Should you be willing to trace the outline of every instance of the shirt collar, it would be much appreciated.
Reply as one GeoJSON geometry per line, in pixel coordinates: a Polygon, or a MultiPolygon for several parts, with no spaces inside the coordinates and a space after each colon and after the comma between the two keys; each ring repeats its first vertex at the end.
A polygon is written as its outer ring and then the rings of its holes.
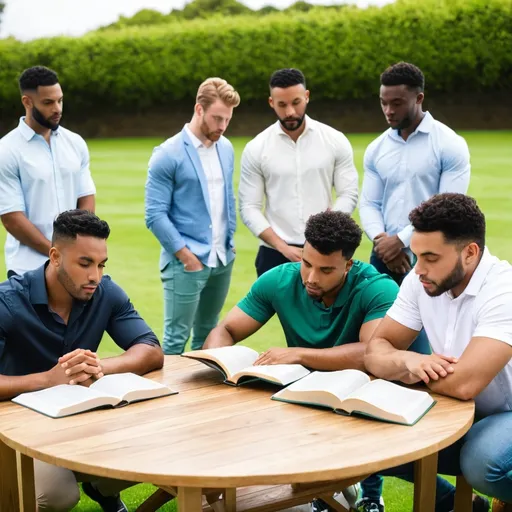
{"type": "Polygon", "coordinates": [[[39,267],[32,271],[25,273],[25,277],[28,281],[29,287],[29,295],[31,304],[44,304],[48,305],[48,296],[46,286],[45,275],[45,271],[49,262],[48,260],[45,264],[39,267]]]}
{"type": "MultiPolygon", "coordinates": [[[[29,141],[35,136],[38,135],[25,121],[26,117],[24,116],[23,115],[20,119],[18,128],[26,140],[29,141]]],[[[58,135],[60,127],[55,130],[51,130],[51,135],[58,135]]]]}
{"type": "MultiPolygon", "coordinates": [[[[206,147],[198,137],[193,133],[189,127],[189,123],[185,124],[184,128],[193,145],[196,150],[201,147],[207,148],[206,147]]],[[[213,147],[217,144],[215,142],[209,147],[213,147]]]]}
{"type": "MultiPolygon", "coordinates": [[[[434,119],[430,113],[427,110],[422,120],[416,129],[409,137],[409,138],[413,135],[417,133],[417,132],[428,133],[433,129],[434,123],[434,119]]],[[[405,142],[399,133],[400,131],[390,128],[388,130],[388,135],[392,138],[405,142]]]]}
{"type": "MultiPolygon", "coordinates": [[[[315,124],[316,122],[307,115],[305,115],[304,121],[305,127],[304,131],[301,135],[301,136],[310,131],[315,129],[315,124]]],[[[290,137],[289,136],[283,129],[280,121],[278,119],[275,124],[276,129],[276,133],[283,136],[290,137]]]]}
{"type": "Polygon", "coordinates": [[[465,295],[476,296],[480,290],[483,285],[488,273],[494,265],[494,258],[485,246],[482,257],[471,278],[468,284],[464,290],[461,295],[465,295]]]}

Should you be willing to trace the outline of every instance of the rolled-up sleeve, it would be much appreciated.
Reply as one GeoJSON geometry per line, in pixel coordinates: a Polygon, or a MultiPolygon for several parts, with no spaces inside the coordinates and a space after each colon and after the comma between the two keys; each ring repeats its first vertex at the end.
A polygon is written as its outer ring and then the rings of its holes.
{"type": "Polygon", "coordinates": [[[10,149],[0,143],[0,215],[20,211],[25,213],[26,208],[23,190],[20,178],[18,164],[16,158],[10,149]]]}
{"type": "Polygon", "coordinates": [[[80,136],[80,144],[79,146],[81,161],[79,184],[78,193],[78,198],[96,194],[96,190],[94,182],[91,174],[90,167],[90,157],[88,148],[86,142],[80,136]]]}
{"type": "Polygon", "coordinates": [[[152,330],[135,309],[127,295],[118,285],[111,280],[109,280],[106,290],[108,294],[108,301],[112,308],[111,315],[108,321],[106,330],[116,344],[126,351],[133,345],[140,344],[159,345],[158,339],[152,330]]]}
{"type": "Polygon", "coordinates": [[[347,138],[339,132],[335,140],[335,162],[333,182],[336,194],[336,200],[334,205],[334,209],[345,213],[352,214],[357,205],[358,197],[358,174],[354,162],[352,146],[347,138]]]}
{"type": "Polygon", "coordinates": [[[175,179],[176,163],[164,150],[157,148],[150,159],[147,179],[145,189],[145,219],[146,225],[159,241],[163,248],[170,254],[174,254],[186,245],[183,238],[174,225],[169,216],[173,195],[175,179]]]}
{"type": "Polygon", "coordinates": [[[270,227],[270,224],[262,212],[263,202],[265,194],[265,181],[260,166],[252,153],[250,145],[247,145],[243,151],[241,163],[241,173],[239,187],[239,203],[240,215],[243,222],[252,233],[257,236],[270,227]]]}

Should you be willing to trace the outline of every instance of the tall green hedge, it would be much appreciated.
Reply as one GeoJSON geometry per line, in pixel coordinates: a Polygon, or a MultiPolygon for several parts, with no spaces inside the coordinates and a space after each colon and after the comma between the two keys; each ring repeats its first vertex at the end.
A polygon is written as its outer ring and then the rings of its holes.
{"type": "Polygon", "coordinates": [[[305,73],[314,98],[343,100],[370,97],[376,94],[380,72],[388,65],[402,59],[415,63],[425,71],[429,93],[487,92],[512,87],[512,0],[399,0],[383,8],[333,10],[316,8],[307,13],[279,13],[261,17],[232,17],[176,23],[157,27],[133,28],[112,32],[92,33],[81,38],[51,38],[22,43],[10,40],[0,41],[0,115],[20,105],[16,81],[21,70],[35,64],[47,65],[58,71],[67,99],[73,111],[86,115],[93,111],[139,112],[193,98],[198,85],[207,76],[223,76],[238,89],[243,100],[264,99],[269,75],[275,68],[299,66],[305,73]]]}

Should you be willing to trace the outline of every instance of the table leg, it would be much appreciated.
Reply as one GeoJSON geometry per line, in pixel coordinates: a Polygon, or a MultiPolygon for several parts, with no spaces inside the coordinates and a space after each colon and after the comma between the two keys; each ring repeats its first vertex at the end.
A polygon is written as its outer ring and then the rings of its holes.
{"type": "Polygon", "coordinates": [[[434,512],[435,508],[436,482],[438,457],[437,452],[415,462],[414,475],[414,512],[434,512]]]}
{"type": "Polygon", "coordinates": [[[472,509],[472,498],[473,490],[462,475],[458,475],[456,481],[456,490],[455,497],[454,512],[464,512],[472,509]]]}
{"type": "Polygon", "coordinates": [[[229,488],[225,489],[223,494],[224,496],[225,508],[226,512],[236,512],[236,488],[229,488]]]}
{"type": "Polygon", "coordinates": [[[16,452],[0,440],[0,510],[3,512],[16,512],[20,509],[19,504],[16,457],[16,452]]]}
{"type": "Polygon", "coordinates": [[[20,512],[33,512],[36,508],[36,499],[34,475],[34,462],[32,458],[17,452],[18,479],[20,512]]]}
{"type": "Polygon", "coordinates": [[[178,487],[178,512],[202,512],[202,488],[184,487],[178,487]]]}

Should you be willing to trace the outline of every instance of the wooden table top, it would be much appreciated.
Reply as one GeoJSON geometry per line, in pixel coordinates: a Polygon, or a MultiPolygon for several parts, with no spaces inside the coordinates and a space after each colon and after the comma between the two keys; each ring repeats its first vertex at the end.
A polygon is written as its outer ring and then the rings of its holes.
{"type": "Polygon", "coordinates": [[[174,485],[194,487],[233,487],[321,481],[347,478],[368,474],[427,456],[453,443],[471,427],[475,404],[435,395],[438,402],[415,426],[401,426],[365,419],[340,416],[329,411],[270,400],[270,395],[278,389],[267,384],[252,384],[237,388],[223,384],[219,373],[198,362],[176,356],[167,356],[164,368],[147,376],[165,384],[181,394],[128,405],[124,408],[93,411],[61,419],[52,419],[10,402],[0,403],[0,440],[25,455],[80,472],[158,485],[174,485]]]}

